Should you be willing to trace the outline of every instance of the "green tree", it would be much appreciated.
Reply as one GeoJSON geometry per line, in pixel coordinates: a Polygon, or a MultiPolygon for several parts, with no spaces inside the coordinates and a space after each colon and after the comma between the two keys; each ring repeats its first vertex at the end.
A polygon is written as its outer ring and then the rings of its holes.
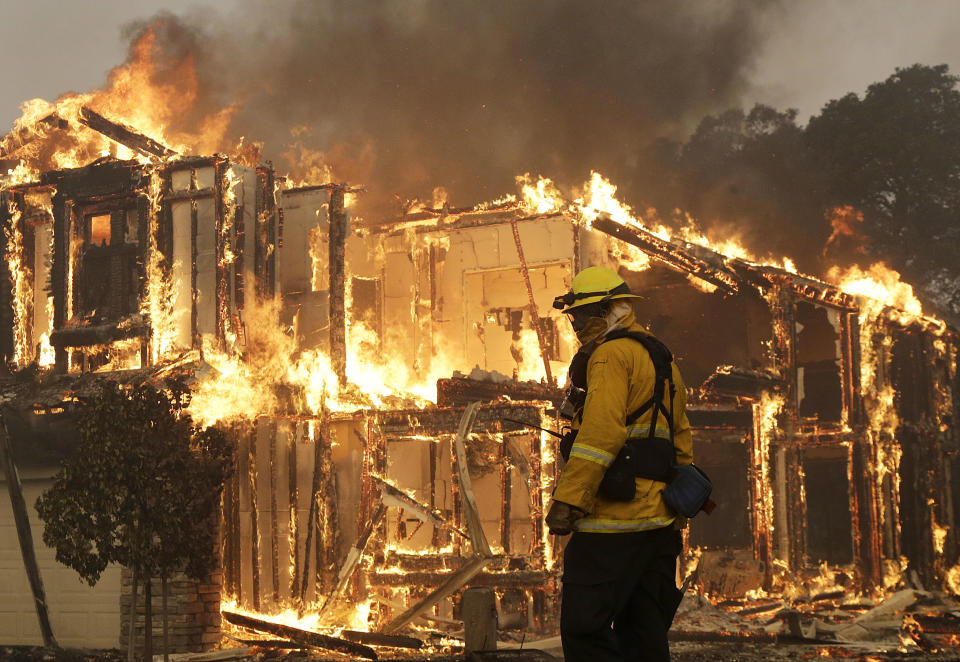
{"type": "MultiPolygon", "coordinates": [[[[110,382],[87,404],[78,422],[80,441],[75,455],[64,463],[51,488],[39,498],[36,507],[45,527],[43,541],[56,550],[56,559],[77,571],[81,578],[93,586],[109,563],[118,563],[132,568],[134,579],[134,604],[140,578],[146,578],[146,623],[151,623],[150,577],[161,576],[165,592],[167,576],[181,569],[189,576],[200,580],[216,566],[215,546],[221,489],[232,465],[233,448],[221,430],[195,427],[186,409],[190,397],[182,385],[170,382],[164,390],[145,385],[125,389],[110,382]]],[[[145,643],[145,655],[151,653],[149,638],[145,643]]],[[[130,636],[134,635],[132,608],[130,636]]]]}
{"type": "Polygon", "coordinates": [[[888,79],[871,85],[862,97],[852,93],[827,103],[820,114],[811,119],[805,132],[806,141],[828,183],[827,200],[830,205],[852,205],[864,213],[864,230],[871,238],[871,249],[875,256],[891,259],[915,279],[927,279],[934,269],[954,270],[960,254],[956,247],[960,229],[960,92],[957,88],[958,77],[949,73],[947,65],[930,66],[918,65],[898,69],[888,79]]]}
{"type": "Polygon", "coordinates": [[[781,111],[759,104],[748,111],[734,109],[704,118],[689,139],[678,151],[673,167],[678,173],[679,188],[678,198],[669,205],[689,212],[715,238],[737,237],[757,255],[788,255],[797,260],[800,267],[810,271],[818,271],[820,251],[829,234],[828,226],[823,217],[820,175],[812,161],[794,110],[781,111]]]}

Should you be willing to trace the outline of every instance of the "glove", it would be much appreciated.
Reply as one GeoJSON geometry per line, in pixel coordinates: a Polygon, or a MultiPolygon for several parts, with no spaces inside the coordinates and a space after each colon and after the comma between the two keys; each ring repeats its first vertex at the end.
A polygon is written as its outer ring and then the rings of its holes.
{"type": "Polygon", "coordinates": [[[553,501],[545,519],[550,533],[556,535],[569,535],[573,530],[575,522],[588,514],[586,512],[574,506],[558,501],[553,501]]]}

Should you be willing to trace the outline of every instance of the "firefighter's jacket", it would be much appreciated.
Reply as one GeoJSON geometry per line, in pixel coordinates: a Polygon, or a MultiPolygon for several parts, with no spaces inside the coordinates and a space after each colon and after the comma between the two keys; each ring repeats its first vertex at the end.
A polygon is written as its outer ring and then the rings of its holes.
{"type": "MultiPolygon", "coordinates": [[[[619,338],[599,344],[589,358],[587,370],[587,394],[583,409],[576,414],[573,423],[578,432],[567,462],[556,485],[553,499],[582,509],[589,514],[577,522],[576,531],[610,533],[640,531],[670,526],[677,518],[661,500],[665,482],[636,477],[636,497],[630,502],[609,501],[596,493],[607,468],[618,454],[628,437],[647,439],[653,407],[627,428],[625,418],[652,397],[655,383],[654,363],[642,344],[630,338],[619,338]]],[[[673,404],[674,442],[677,464],[690,464],[693,460],[691,431],[685,410],[686,400],[685,386],[675,362],[673,368],[675,391],[673,404]]],[[[650,333],[635,321],[631,312],[619,326],[628,330],[650,333]]],[[[669,439],[669,431],[662,412],[657,420],[657,435],[669,439]]],[[[664,401],[669,412],[670,388],[666,387],[664,401]]]]}

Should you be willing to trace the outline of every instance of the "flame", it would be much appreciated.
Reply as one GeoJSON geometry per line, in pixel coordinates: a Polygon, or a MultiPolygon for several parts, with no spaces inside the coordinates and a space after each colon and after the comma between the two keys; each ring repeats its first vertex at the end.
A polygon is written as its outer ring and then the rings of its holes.
{"type": "Polygon", "coordinates": [[[521,382],[530,380],[537,381],[543,378],[545,374],[537,333],[531,328],[520,330],[519,337],[511,343],[511,353],[517,360],[517,377],[521,382]]]}
{"type": "Polygon", "coordinates": [[[957,564],[949,569],[946,573],[945,584],[953,595],[960,595],[960,564],[957,564]]]}
{"type": "MultiPolygon", "coordinates": [[[[932,531],[934,547],[938,555],[943,555],[946,538],[949,531],[950,526],[943,526],[937,523],[935,519],[931,516],[932,524],[932,531]]],[[[927,502],[931,507],[935,506],[932,500],[927,502]]]]}
{"type": "Polygon", "coordinates": [[[559,211],[566,206],[566,201],[551,179],[538,177],[535,182],[529,173],[515,177],[516,181],[521,190],[521,206],[531,214],[546,214],[559,211]]]}
{"type": "Polygon", "coordinates": [[[31,314],[33,291],[30,285],[32,269],[24,260],[24,238],[21,224],[22,212],[14,201],[8,201],[9,227],[5,229],[6,239],[6,259],[10,270],[13,288],[14,325],[13,329],[14,347],[14,361],[19,366],[24,366],[34,358],[28,333],[28,326],[31,314]]]}
{"type": "Polygon", "coordinates": [[[772,537],[774,530],[773,505],[769,493],[762,488],[770,484],[769,445],[775,429],[779,426],[777,418],[784,406],[786,401],[782,394],[774,394],[764,391],[761,395],[760,401],[753,406],[756,429],[756,442],[753,447],[753,466],[758,467],[759,473],[755,481],[757,485],[754,507],[761,521],[766,522],[768,532],[772,537]]]}
{"type": "MultiPolygon", "coordinates": [[[[597,218],[605,216],[623,225],[641,229],[669,242],[681,241],[702,246],[722,255],[726,259],[739,259],[761,265],[778,267],[796,274],[795,264],[788,258],[756,257],[735,237],[726,236],[718,240],[711,239],[698,228],[696,220],[687,214],[677,213],[678,229],[672,230],[660,221],[655,209],[650,209],[642,216],[630,206],[617,198],[617,187],[599,172],[592,170],[590,178],[578,191],[574,191],[573,199],[568,201],[550,179],[540,176],[535,179],[528,173],[515,178],[520,189],[521,208],[533,214],[564,212],[578,219],[589,229],[597,218]]],[[[649,267],[650,257],[636,248],[611,239],[609,251],[613,259],[632,271],[641,271],[649,267]]]]}
{"type": "Polygon", "coordinates": [[[278,405],[274,387],[287,381],[286,377],[293,367],[294,341],[279,324],[279,301],[269,301],[260,305],[248,305],[245,309],[244,332],[241,338],[236,336],[226,351],[216,348],[213,338],[203,338],[203,358],[209,367],[209,373],[195,385],[190,406],[191,415],[202,425],[210,425],[218,421],[244,417],[252,420],[259,415],[275,413],[278,405]]]}
{"type": "MultiPolygon", "coordinates": [[[[873,264],[865,271],[856,266],[844,270],[837,267],[830,268],[827,275],[828,280],[835,283],[846,293],[869,298],[882,304],[887,307],[894,308],[912,317],[921,317],[923,313],[921,304],[914,294],[912,286],[902,281],[899,272],[891,269],[882,261],[873,264]]],[[[905,321],[911,321],[909,317],[905,321]]]]}
{"type": "Polygon", "coordinates": [[[122,160],[135,159],[143,163],[154,161],[157,157],[140,154],[87,127],[81,120],[81,108],[87,107],[113,121],[135,127],[137,131],[180,153],[213,153],[224,145],[227,128],[238,104],[210,112],[198,113],[201,85],[192,54],[177,58],[161,51],[157,34],[163,26],[164,18],[159,18],[133,42],[127,62],[111,71],[104,88],[81,94],[69,93],[52,102],[34,98],[21,105],[21,116],[16,120],[13,131],[0,142],[3,151],[20,162],[8,176],[15,181],[31,181],[39,171],[78,167],[106,154],[122,160]]]}
{"type": "Polygon", "coordinates": [[[187,312],[186,308],[177,306],[179,294],[182,290],[182,283],[178,280],[172,283],[170,274],[179,271],[176,267],[168,271],[165,258],[159,248],[157,235],[159,226],[160,202],[161,183],[159,174],[155,172],[151,174],[148,194],[150,215],[148,256],[145,267],[147,276],[144,298],[140,306],[141,314],[150,321],[151,335],[150,341],[154,363],[173,356],[177,347],[178,329],[182,318],[187,312]]]}

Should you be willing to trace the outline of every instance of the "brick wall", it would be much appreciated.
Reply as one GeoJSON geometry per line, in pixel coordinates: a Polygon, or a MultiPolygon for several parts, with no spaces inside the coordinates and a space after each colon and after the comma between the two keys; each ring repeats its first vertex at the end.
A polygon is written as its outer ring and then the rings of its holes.
{"type": "MultiPolygon", "coordinates": [[[[220,611],[222,572],[217,570],[203,582],[192,580],[181,574],[175,575],[168,580],[169,645],[171,653],[196,652],[211,650],[221,640],[220,625],[221,620],[220,611]]],[[[129,618],[132,590],[132,571],[124,567],[122,574],[122,581],[120,602],[122,617],[120,628],[120,646],[124,651],[128,645],[129,618]]],[[[163,638],[162,595],[160,578],[153,579],[152,597],[153,650],[156,655],[162,652],[163,638]]],[[[140,585],[137,594],[136,649],[141,650],[145,625],[145,603],[144,586],[140,585]]]]}

